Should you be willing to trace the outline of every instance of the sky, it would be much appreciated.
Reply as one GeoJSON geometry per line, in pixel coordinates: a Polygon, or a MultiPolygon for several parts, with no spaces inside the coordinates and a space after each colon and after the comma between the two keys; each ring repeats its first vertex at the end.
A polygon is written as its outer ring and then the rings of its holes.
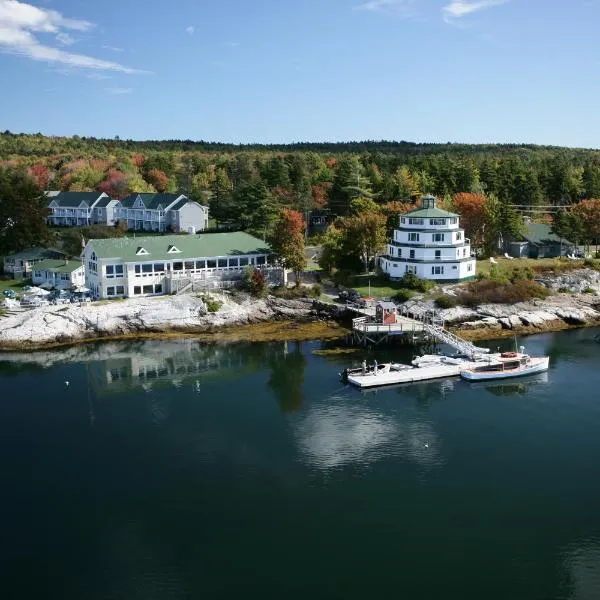
{"type": "Polygon", "coordinates": [[[416,142],[529,143],[584,147],[600,147],[600,119],[596,116],[600,87],[600,48],[596,42],[600,3],[596,0],[168,0],[29,0],[0,0],[0,131],[130,139],[186,139],[240,143],[289,143],[302,141],[401,140],[416,142]]]}

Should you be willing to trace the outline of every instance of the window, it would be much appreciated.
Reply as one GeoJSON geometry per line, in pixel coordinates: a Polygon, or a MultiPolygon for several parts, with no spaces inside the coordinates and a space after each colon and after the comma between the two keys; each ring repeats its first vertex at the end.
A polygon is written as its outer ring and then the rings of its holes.
{"type": "Polygon", "coordinates": [[[445,235],[442,233],[436,233],[432,235],[433,242],[443,242],[445,239],[445,235]]]}
{"type": "Polygon", "coordinates": [[[405,272],[408,273],[416,274],[416,266],[411,266],[407,265],[406,268],[405,272]]]}
{"type": "Polygon", "coordinates": [[[69,281],[70,279],[70,277],[68,273],[65,273],[61,274],[61,280],[64,281],[69,281]]]}
{"type": "Polygon", "coordinates": [[[114,277],[114,266],[112,265],[106,265],[105,269],[106,271],[106,276],[109,277],[114,277]]]}
{"type": "Polygon", "coordinates": [[[419,240],[419,234],[417,233],[409,233],[408,236],[408,241],[411,242],[418,242],[419,240]]]}
{"type": "Polygon", "coordinates": [[[398,247],[397,252],[398,257],[402,257],[402,250],[403,249],[399,248],[398,247]]]}
{"type": "Polygon", "coordinates": [[[439,275],[444,273],[444,266],[432,266],[432,275],[439,275]]]}
{"type": "Polygon", "coordinates": [[[472,272],[473,267],[472,263],[469,263],[467,266],[467,272],[472,272]]]}
{"type": "Polygon", "coordinates": [[[465,248],[463,248],[463,257],[466,256],[467,253],[467,249],[465,248]]]}
{"type": "Polygon", "coordinates": [[[435,258],[436,260],[440,260],[441,258],[441,252],[440,250],[436,250],[435,253],[435,258]]]}
{"type": "Polygon", "coordinates": [[[456,241],[461,241],[462,239],[462,232],[457,232],[456,235],[456,241]]]}
{"type": "Polygon", "coordinates": [[[409,224],[414,225],[423,225],[424,221],[422,218],[409,218],[409,224]]]}
{"type": "Polygon", "coordinates": [[[153,292],[153,286],[151,285],[144,285],[143,288],[143,293],[146,294],[152,294],[153,292]]]}
{"type": "Polygon", "coordinates": [[[239,264],[240,266],[244,266],[248,265],[248,258],[246,257],[241,257],[239,260],[239,264]]]}
{"type": "Polygon", "coordinates": [[[154,272],[156,273],[160,273],[165,271],[165,267],[164,263],[155,263],[153,266],[154,272]]]}
{"type": "Polygon", "coordinates": [[[226,258],[219,258],[217,263],[219,268],[227,268],[228,264],[228,262],[226,258]]]}
{"type": "Polygon", "coordinates": [[[138,295],[141,294],[141,286],[134,286],[134,295],[138,295]]]}
{"type": "Polygon", "coordinates": [[[216,260],[207,260],[207,269],[215,269],[216,267],[216,260]]]}
{"type": "Polygon", "coordinates": [[[415,251],[411,249],[410,252],[409,257],[412,259],[416,258],[415,257],[415,251]]]}
{"type": "Polygon", "coordinates": [[[457,218],[452,218],[449,220],[451,225],[453,225],[457,224],[457,218]]]}
{"type": "Polygon", "coordinates": [[[183,263],[181,262],[174,262],[172,267],[173,271],[182,271],[183,269],[183,263]]]}
{"type": "Polygon", "coordinates": [[[140,264],[136,264],[135,267],[135,273],[137,274],[141,273],[141,266],[140,264]]]}
{"type": "Polygon", "coordinates": [[[124,295],[124,286],[116,286],[116,294],[119,295],[124,295]]]}
{"type": "Polygon", "coordinates": [[[230,258],[229,261],[229,266],[232,267],[238,267],[239,265],[239,260],[236,256],[236,258],[230,258]]]}
{"type": "Polygon", "coordinates": [[[157,294],[162,294],[162,284],[156,284],[154,287],[154,292],[157,294]]]}
{"type": "Polygon", "coordinates": [[[123,265],[115,265],[115,275],[119,277],[123,276],[124,270],[124,269],[123,265]]]}
{"type": "Polygon", "coordinates": [[[42,272],[40,271],[35,271],[34,274],[35,277],[41,278],[42,276],[42,272]]]}
{"type": "Polygon", "coordinates": [[[92,261],[96,261],[97,259],[97,257],[94,251],[93,251],[91,255],[91,259],[92,261]]]}
{"type": "Polygon", "coordinates": [[[185,261],[185,270],[194,270],[195,268],[195,261],[185,261]]]}
{"type": "Polygon", "coordinates": [[[200,261],[196,261],[196,269],[204,269],[206,268],[206,264],[205,260],[198,260],[200,261]]]}
{"type": "Polygon", "coordinates": [[[446,219],[442,218],[434,218],[430,219],[430,225],[434,226],[445,225],[446,223],[446,219]]]}
{"type": "Polygon", "coordinates": [[[258,265],[262,265],[265,264],[266,260],[266,257],[264,256],[258,256],[256,260],[256,264],[258,265]]]}
{"type": "Polygon", "coordinates": [[[109,286],[111,287],[107,287],[107,295],[110,296],[114,296],[115,294],[115,290],[114,286],[109,286]]]}
{"type": "Polygon", "coordinates": [[[142,269],[142,273],[147,274],[152,273],[153,271],[153,265],[151,264],[143,264],[141,265],[142,269]]]}
{"type": "Polygon", "coordinates": [[[406,218],[402,217],[401,220],[401,224],[405,224],[406,222],[406,218]]]}

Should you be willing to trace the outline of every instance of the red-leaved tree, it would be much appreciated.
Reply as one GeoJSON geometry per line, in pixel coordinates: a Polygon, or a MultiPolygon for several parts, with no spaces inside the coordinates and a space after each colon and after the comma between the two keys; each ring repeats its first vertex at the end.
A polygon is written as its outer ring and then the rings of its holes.
{"type": "Polygon", "coordinates": [[[459,214],[461,226],[465,229],[466,234],[471,240],[471,245],[476,248],[483,246],[486,221],[486,198],[481,194],[462,192],[455,194],[453,201],[453,206],[455,211],[459,214]]]}
{"type": "Polygon", "coordinates": [[[145,177],[145,179],[148,183],[154,187],[157,192],[161,193],[167,190],[168,182],[168,178],[166,174],[162,171],[156,168],[154,168],[149,170],[145,177]]]}
{"type": "Polygon", "coordinates": [[[297,211],[285,208],[280,211],[279,219],[276,224],[271,242],[271,246],[276,256],[284,262],[285,268],[293,271],[296,279],[296,285],[298,286],[300,282],[300,274],[305,268],[307,263],[304,250],[304,238],[305,222],[302,214],[297,211]]]}

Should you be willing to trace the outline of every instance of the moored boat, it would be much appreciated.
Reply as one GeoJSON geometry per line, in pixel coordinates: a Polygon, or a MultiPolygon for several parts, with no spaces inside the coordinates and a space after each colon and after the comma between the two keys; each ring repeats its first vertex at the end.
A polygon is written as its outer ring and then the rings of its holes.
{"type": "Polygon", "coordinates": [[[475,365],[472,365],[461,369],[460,374],[463,379],[470,381],[485,381],[508,378],[518,377],[547,371],[549,367],[549,356],[536,357],[532,357],[524,352],[524,348],[519,352],[505,352],[491,356],[488,361],[482,361],[475,365]]]}

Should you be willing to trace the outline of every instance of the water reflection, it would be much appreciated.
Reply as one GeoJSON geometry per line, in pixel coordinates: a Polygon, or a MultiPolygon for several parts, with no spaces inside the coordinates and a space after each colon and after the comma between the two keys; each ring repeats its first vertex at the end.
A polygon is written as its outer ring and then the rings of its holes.
{"type": "Polygon", "coordinates": [[[600,596],[600,541],[594,539],[590,540],[586,540],[567,549],[564,556],[564,567],[571,584],[572,592],[569,598],[573,600],[597,600],[600,596]]]}
{"type": "Polygon", "coordinates": [[[372,409],[348,403],[348,399],[343,397],[328,399],[327,404],[316,406],[311,409],[294,423],[294,431],[302,457],[311,466],[324,470],[353,465],[365,467],[379,460],[393,456],[402,457],[422,467],[430,468],[441,464],[441,442],[430,424],[413,418],[403,420],[393,415],[387,415],[372,409]]]}
{"type": "Polygon", "coordinates": [[[268,384],[275,394],[279,405],[283,412],[288,412],[300,409],[303,405],[303,394],[304,374],[307,364],[307,360],[303,352],[301,343],[288,344],[284,342],[282,355],[274,355],[269,362],[270,376],[268,384]]]}
{"type": "Polygon", "coordinates": [[[542,384],[548,384],[550,381],[548,372],[522,377],[518,379],[509,379],[499,380],[495,382],[478,382],[465,384],[471,389],[483,389],[496,396],[527,396],[533,387],[542,384]]]}

